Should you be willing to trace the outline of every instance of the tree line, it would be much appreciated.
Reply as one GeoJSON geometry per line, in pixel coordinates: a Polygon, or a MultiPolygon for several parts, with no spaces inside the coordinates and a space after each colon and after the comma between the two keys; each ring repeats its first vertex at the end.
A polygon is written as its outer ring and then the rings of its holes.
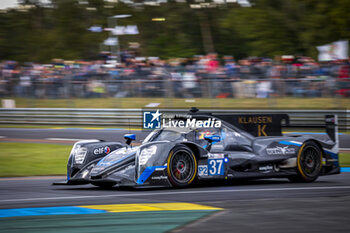
{"type": "Polygon", "coordinates": [[[317,53],[316,46],[332,42],[337,40],[350,38],[350,0],[251,0],[252,7],[242,7],[237,4],[221,4],[216,7],[191,8],[192,2],[177,2],[171,0],[158,6],[145,5],[138,7],[127,5],[121,2],[106,2],[102,0],[53,0],[49,6],[43,5],[38,1],[30,0],[20,1],[26,8],[14,9],[0,12],[0,60],[47,62],[54,58],[59,58],[71,60],[82,59],[98,59],[100,50],[107,49],[101,44],[108,36],[108,32],[95,33],[87,30],[90,26],[97,25],[108,27],[107,18],[114,15],[123,14],[131,14],[132,18],[118,19],[118,25],[137,25],[140,33],[136,35],[127,35],[119,37],[121,48],[128,49],[128,42],[136,42],[140,44],[140,48],[134,49],[138,56],[157,56],[163,58],[188,57],[209,52],[215,52],[221,55],[233,55],[237,58],[252,56],[273,57],[277,55],[289,54],[316,57],[317,53]],[[152,18],[164,18],[166,21],[152,21],[152,18]]]}

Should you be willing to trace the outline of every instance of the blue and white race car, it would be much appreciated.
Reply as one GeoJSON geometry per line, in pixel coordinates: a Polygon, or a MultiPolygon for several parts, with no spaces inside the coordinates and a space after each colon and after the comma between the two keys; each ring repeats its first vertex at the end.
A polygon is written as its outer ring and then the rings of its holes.
{"type": "MultiPolygon", "coordinates": [[[[269,178],[276,177],[287,178],[294,182],[312,182],[322,175],[339,174],[337,128],[336,116],[326,116],[326,130],[329,136],[328,140],[321,140],[309,135],[279,136],[259,136],[249,130],[255,127],[261,129],[260,123],[272,123],[269,117],[277,115],[250,115],[237,121],[237,115],[218,115],[196,111],[192,111],[187,114],[188,119],[203,120],[208,119],[221,121],[221,127],[170,127],[158,129],[150,133],[140,146],[131,146],[131,142],[136,139],[134,134],[125,135],[126,142],[107,142],[100,140],[86,140],[75,143],[70,154],[67,167],[67,181],[54,184],[64,184],[73,185],[90,183],[101,187],[122,186],[148,186],[187,187],[197,180],[218,180],[248,178],[269,178]]],[[[277,132],[281,129],[279,121],[277,132]]],[[[174,119],[178,121],[183,119],[174,119]]]]}

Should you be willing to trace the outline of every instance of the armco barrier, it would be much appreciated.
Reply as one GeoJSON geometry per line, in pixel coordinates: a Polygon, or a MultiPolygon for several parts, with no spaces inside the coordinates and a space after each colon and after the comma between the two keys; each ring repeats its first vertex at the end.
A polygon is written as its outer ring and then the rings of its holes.
{"type": "MultiPolygon", "coordinates": [[[[141,125],[142,117],[142,109],[137,108],[133,109],[108,109],[54,108],[16,108],[10,109],[4,108],[0,108],[0,124],[39,124],[62,125],[85,125],[108,126],[126,126],[137,127],[141,125]]],[[[204,110],[216,113],[224,113],[247,114],[252,113],[256,114],[261,113],[287,113],[290,117],[290,124],[302,127],[313,127],[324,124],[324,115],[329,114],[337,114],[339,121],[339,128],[342,130],[346,130],[350,129],[349,123],[350,110],[256,110],[228,110],[206,109],[204,110]]],[[[186,113],[189,109],[159,109],[162,112],[186,113]]]]}

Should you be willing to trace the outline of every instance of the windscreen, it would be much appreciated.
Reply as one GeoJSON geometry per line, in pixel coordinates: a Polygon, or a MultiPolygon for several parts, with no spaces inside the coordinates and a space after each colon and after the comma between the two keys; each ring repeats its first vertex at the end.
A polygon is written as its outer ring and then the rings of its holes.
{"type": "Polygon", "coordinates": [[[152,131],[145,139],[143,142],[143,144],[148,142],[163,141],[174,141],[179,140],[188,139],[187,136],[193,130],[188,128],[180,128],[182,129],[176,128],[162,128],[164,129],[156,130],[152,131]]]}

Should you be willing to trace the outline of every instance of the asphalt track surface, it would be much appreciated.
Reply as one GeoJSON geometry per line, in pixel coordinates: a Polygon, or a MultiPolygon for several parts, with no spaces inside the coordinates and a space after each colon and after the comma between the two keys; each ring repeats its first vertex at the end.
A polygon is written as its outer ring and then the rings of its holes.
{"type": "MultiPolygon", "coordinates": [[[[101,189],[91,185],[73,186],[51,186],[52,182],[66,178],[64,177],[42,177],[4,178],[0,179],[0,209],[35,207],[94,205],[110,204],[186,202],[223,208],[222,210],[176,229],[172,232],[267,232],[350,232],[350,173],[344,173],[337,175],[320,177],[316,182],[306,184],[300,183],[291,183],[286,179],[271,179],[244,181],[229,181],[223,182],[201,183],[187,189],[155,188],[121,188],[101,189]]],[[[107,140],[122,140],[122,135],[130,132],[126,130],[99,130],[65,129],[56,130],[52,129],[0,129],[0,136],[17,139],[46,139],[50,138],[77,139],[86,139],[97,138],[107,140]]],[[[341,135],[341,147],[348,148],[350,143],[349,135],[341,135]]],[[[138,131],[134,131],[138,136],[139,141],[143,139],[148,133],[138,131]]],[[[323,135],[314,135],[318,137],[323,137],[323,135]]]]}
{"type": "Polygon", "coordinates": [[[142,203],[187,202],[223,208],[224,210],[176,230],[180,232],[291,232],[350,232],[349,218],[350,214],[350,172],[337,175],[320,177],[316,182],[307,184],[291,183],[286,179],[271,179],[248,181],[240,181],[203,184],[198,184],[192,188],[178,189],[164,188],[160,189],[144,188],[140,189],[122,188],[101,189],[91,185],[73,186],[52,186],[51,183],[65,177],[46,177],[6,178],[0,179],[0,209],[31,207],[66,206],[111,204],[142,203]]]}
{"type": "Polygon", "coordinates": [[[110,141],[124,141],[123,135],[129,133],[133,133],[137,135],[137,141],[143,140],[149,133],[144,131],[136,130],[112,129],[100,129],[96,130],[88,129],[74,128],[52,129],[46,129],[24,128],[0,128],[0,138],[4,141],[14,139],[41,140],[68,142],[76,141],[82,139],[98,139],[110,141]]]}

